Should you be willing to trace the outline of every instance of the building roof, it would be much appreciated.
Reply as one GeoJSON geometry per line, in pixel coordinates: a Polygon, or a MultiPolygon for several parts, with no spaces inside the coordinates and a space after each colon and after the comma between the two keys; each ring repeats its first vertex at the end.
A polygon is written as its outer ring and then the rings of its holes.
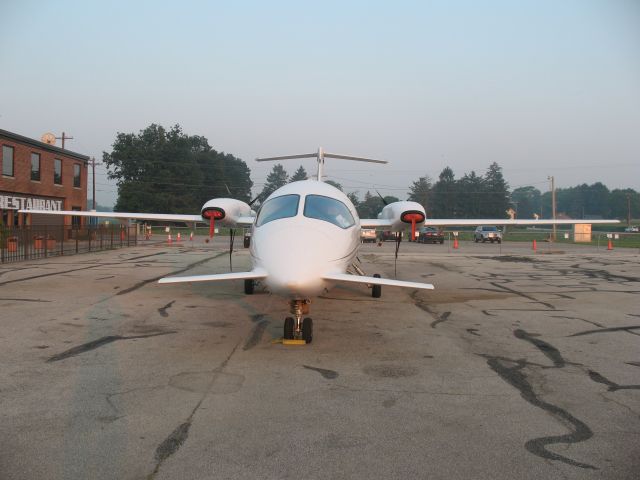
{"type": "Polygon", "coordinates": [[[89,156],[80,154],[75,152],[52,145],[27,137],[1,129],[0,130],[0,137],[4,137],[14,141],[30,145],[40,149],[50,151],[58,154],[76,158],[88,162],[90,158],[89,156]]]}

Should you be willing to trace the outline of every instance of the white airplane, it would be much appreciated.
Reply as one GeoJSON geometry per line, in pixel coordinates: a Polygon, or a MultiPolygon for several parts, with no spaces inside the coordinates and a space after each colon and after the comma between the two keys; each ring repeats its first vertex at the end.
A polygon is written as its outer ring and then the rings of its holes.
{"type": "Polygon", "coordinates": [[[315,153],[255,159],[259,161],[270,161],[316,157],[318,165],[317,179],[290,183],[274,191],[263,203],[257,216],[248,203],[230,198],[216,198],[205,203],[199,215],[64,211],[22,210],[29,213],[185,222],[209,222],[212,237],[216,221],[228,228],[251,227],[252,231],[250,248],[251,270],[244,272],[161,278],[158,283],[166,284],[170,283],[244,280],[245,294],[253,294],[256,281],[262,282],[270,292],[286,297],[293,317],[284,318],[284,341],[301,340],[309,344],[314,336],[312,319],[304,316],[308,314],[311,299],[329,291],[336,283],[347,282],[371,285],[373,297],[380,298],[382,286],[429,290],[435,288],[431,284],[382,278],[377,274],[367,277],[354,262],[360,245],[360,230],[373,228],[398,232],[411,228],[411,240],[415,237],[416,227],[424,225],[477,225],[481,224],[526,225],[592,223],[617,223],[617,221],[472,219],[468,220],[446,219],[426,219],[424,208],[418,203],[410,201],[398,201],[386,205],[376,219],[360,219],[353,204],[343,192],[322,181],[325,158],[381,163],[387,161],[327,153],[320,149],[315,153]]]}

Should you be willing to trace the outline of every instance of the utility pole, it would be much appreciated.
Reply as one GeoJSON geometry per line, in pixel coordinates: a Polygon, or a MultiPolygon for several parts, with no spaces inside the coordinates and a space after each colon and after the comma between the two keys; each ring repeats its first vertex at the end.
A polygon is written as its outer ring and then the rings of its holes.
{"type": "Polygon", "coordinates": [[[631,202],[630,204],[631,194],[629,193],[627,193],[627,205],[628,209],[627,218],[627,225],[630,226],[631,226],[631,202]]]}
{"type": "MultiPolygon", "coordinates": [[[[555,187],[554,176],[549,176],[548,178],[551,182],[552,204],[552,218],[555,222],[556,218],[556,194],[555,187]]],[[[557,226],[554,222],[553,226],[553,230],[552,239],[555,243],[556,240],[557,230],[557,226]]]]}
{"type": "Polygon", "coordinates": [[[62,144],[61,148],[64,149],[65,149],[65,140],[70,140],[74,138],[75,137],[66,136],[65,132],[62,132],[62,136],[60,137],[55,137],[56,139],[60,139],[62,140],[62,144]]]}
{"type": "Polygon", "coordinates": [[[96,193],[95,172],[95,165],[96,167],[95,157],[91,157],[92,173],[92,200],[93,204],[92,208],[95,212],[96,208],[96,193]]]}

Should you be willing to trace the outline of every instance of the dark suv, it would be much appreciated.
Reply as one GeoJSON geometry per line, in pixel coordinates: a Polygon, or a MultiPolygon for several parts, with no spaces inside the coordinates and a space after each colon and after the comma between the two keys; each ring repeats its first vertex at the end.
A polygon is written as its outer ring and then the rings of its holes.
{"type": "Polygon", "coordinates": [[[432,227],[426,227],[428,226],[419,228],[417,240],[420,243],[436,243],[443,244],[444,240],[444,236],[443,232],[432,227]]]}
{"type": "Polygon", "coordinates": [[[474,233],[474,241],[477,243],[482,241],[483,243],[487,241],[500,243],[502,242],[502,234],[500,230],[495,226],[478,226],[474,233]]]}

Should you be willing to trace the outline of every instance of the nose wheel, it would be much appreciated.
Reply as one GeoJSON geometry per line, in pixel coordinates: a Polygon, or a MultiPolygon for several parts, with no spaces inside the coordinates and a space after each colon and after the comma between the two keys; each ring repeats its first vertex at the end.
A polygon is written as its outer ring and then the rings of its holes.
{"type": "Polygon", "coordinates": [[[310,302],[307,298],[303,300],[294,300],[290,301],[290,311],[295,317],[286,317],[284,323],[283,339],[286,340],[298,341],[302,340],[307,344],[312,342],[313,336],[313,322],[311,318],[307,317],[303,319],[303,315],[309,313],[309,306],[310,302]]]}

